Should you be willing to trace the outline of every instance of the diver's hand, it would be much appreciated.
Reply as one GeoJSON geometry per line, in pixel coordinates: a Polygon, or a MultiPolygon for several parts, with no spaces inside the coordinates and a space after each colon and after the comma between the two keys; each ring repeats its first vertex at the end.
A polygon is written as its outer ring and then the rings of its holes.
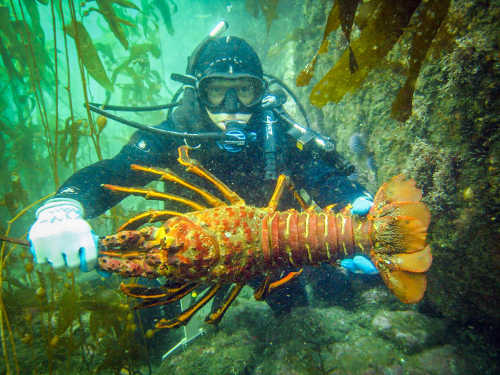
{"type": "Polygon", "coordinates": [[[373,275],[378,274],[378,271],[375,266],[368,258],[364,256],[358,255],[351,259],[348,258],[341,261],[340,264],[342,267],[353,273],[373,275]]]}
{"type": "Polygon", "coordinates": [[[63,198],[56,198],[50,200],[37,210],[37,219],[30,229],[28,235],[34,260],[38,263],[49,263],[56,269],[66,266],[71,268],[79,266],[82,271],[89,271],[95,267],[97,258],[97,237],[92,231],[90,226],[83,218],[83,208],[77,200],[63,198]]]}
{"type": "Polygon", "coordinates": [[[363,216],[367,214],[373,205],[373,200],[370,196],[366,195],[367,196],[363,196],[356,198],[352,204],[351,213],[354,214],[363,216]]]}

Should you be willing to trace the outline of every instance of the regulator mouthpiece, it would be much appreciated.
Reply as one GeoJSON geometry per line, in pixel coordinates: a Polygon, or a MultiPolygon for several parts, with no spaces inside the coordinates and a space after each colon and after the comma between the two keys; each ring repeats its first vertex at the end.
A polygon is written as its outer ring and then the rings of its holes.
{"type": "Polygon", "coordinates": [[[214,38],[218,37],[227,30],[229,26],[227,22],[223,20],[224,21],[220,21],[211,31],[210,30],[209,37],[214,38]]]}

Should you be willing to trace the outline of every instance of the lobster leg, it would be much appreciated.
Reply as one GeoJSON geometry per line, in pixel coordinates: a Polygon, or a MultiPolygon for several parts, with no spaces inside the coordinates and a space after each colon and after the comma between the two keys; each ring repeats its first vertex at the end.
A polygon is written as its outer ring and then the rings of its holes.
{"type": "Polygon", "coordinates": [[[229,296],[223,304],[214,312],[209,315],[205,320],[208,323],[213,324],[217,324],[222,318],[225,313],[229,307],[234,301],[239,294],[245,284],[235,284],[232,289],[229,296]]]}
{"type": "Polygon", "coordinates": [[[199,285],[196,283],[186,283],[181,286],[177,288],[168,288],[164,287],[154,288],[145,286],[140,284],[130,283],[129,284],[121,283],[120,288],[123,293],[127,295],[135,298],[146,299],[158,299],[167,297],[174,298],[171,302],[181,298],[199,285]],[[181,297],[175,298],[181,294],[183,294],[181,297]],[[183,293],[187,290],[187,293],[183,293]]]}
{"type": "MultiPolygon", "coordinates": [[[[177,301],[184,297],[190,293],[201,285],[200,283],[193,283],[188,287],[177,293],[172,295],[167,298],[162,298],[147,300],[135,306],[136,309],[149,308],[149,307],[158,306],[169,304],[177,301]]],[[[143,297],[138,297],[141,298],[143,297]]]]}
{"type": "Polygon", "coordinates": [[[162,193],[154,190],[148,189],[136,188],[124,187],[115,185],[107,184],[102,184],[101,186],[112,191],[116,192],[120,192],[132,195],[142,196],[146,199],[157,200],[167,200],[176,201],[184,204],[191,207],[195,210],[202,210],[207,208],[202,205],[188,199],[178,196],[172,194],[162,193]]]}
{"type": "Polygon", "coordinates": [[[271,211],[276,211],[281,197],[283,193],[285,187],[288,187],[293,193],[294,198],[296,199],[299,204],[304,210],[308,208],[308,206],[304,200],[295,188],[295,187],[289,176],[284,175],[280,175],[277,181],[272,195],[267,206],[269,208],[273,210],[271,211]]]}
{"type": "Polygon", "coordinates": [[[214,207],[222,206],[227,205],[223,201],[208,192],[197,186],[186,181],[169,170],[164,170],[132,164],[131,169],[145,172],[159,176],[161,180],[174,182],[187,188],[197,193],[204,198],[207,203],[214,207]]]}
{"type": "Polygon", "coordinates": [[[130,219],[119,227],[116,232],[119,232],[125,230],[133,230],[138,228],[144,224],[149,223],[165,220],[171,216],[181,216],[182,214],[175,211],[163,210],[150,210],[134,217],[130,219]]]}
{"type": "Polygon", "coordinates": [[[297,271],[290,272],[284,277],[277,280],[278,281],[271,282],[271,276],[267,276],[261,286],[256,290],[254,294],[254,298],[259,301],[265,299],[272,291],[297,277],[301,274],[303,270],[301,269],[297,271]]]}
{"type": "Polygon", "coordinates": [[[254,296],[255,300],[259,301],[264,300],[268,293],[269,285],[271,281],[271,276],[268,275],[263,282],[259,288],[254,292],[254,296]]]}
{"type": "Polygon", "coordinates": [[[269,208],[273,210],[274,211],[276,210],[285,187],[286,186],[291,184],[289,177],[284,175],[279,175],[274,191],[267,206],[269,208]]]}
{"type": "Polygon", "coordinates": [[[303,270],[304,269],[300,269],[299,271],[294,272],[290,272],[284,277],[270,284],[268,288],[268,293],[270,293],[275,289],[296,278],[302,274],[303,270]]]}
{"type": "Polygon", "coordinates": [[[191,317],[211,299],[213,298],[222,285],[221,283],[217,283],[212,286],[202,297],[200,300],[191,306],[177,317],[172,319],[163,319],[159,320],[156,324],[156,328],[160,329],[167,328],[175,328],[187,324],[191,317]]]}
{"type": "Polygon", "coordinates": [[[207,180],[213,184],[232,205],[245,205],[245,202],[242,198],[216,177],[200,165],[198,161],[190,158],[188,152],[190,147],[186,146],[180,146],[178,149],[179,156],[177,160],[183,166],[187,167],[187,171],[191,172],[207,180]]]}

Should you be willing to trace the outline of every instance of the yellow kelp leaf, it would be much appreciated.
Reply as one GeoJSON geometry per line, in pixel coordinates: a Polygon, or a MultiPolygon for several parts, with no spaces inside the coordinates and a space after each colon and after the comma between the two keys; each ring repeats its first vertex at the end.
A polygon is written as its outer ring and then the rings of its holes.
{"type": "Polygon", "coordinates": [[[340,13],[339,2],[336,1],[332,7],[329,13],[326,26],[323,35],[322,41],[320,47],[309,63],[306,66],[298,75],[296,81],[296,86],[300,87],[308,85],[314,74],[314,69],[319,55],[324,53],[328,51],[328,36],[331,32],[336,30],[340,25],[340,13]]]}
{"type": "Polygon", "coordinates": [[[95,47],[89,34],[82,23],[73,20],[71,24],[64,27],[64,31],[75,40],[79,57],[90,75],[104,88],[109,91],[113,90],[112,84],[108,77],[95,47]]]}
{"type": "Polygon", "coordinates": [[[128,42],[126,38],[125,34],[120,24],[122,23],[131,26],[136,26],[126,20],[122,19],[117,16],[112,6],[114,2],[115,3],[124,7],[139,10],[137,6],[129,1],[123,0],[96,0],[98,7],[100,12],[106,20],[110,28],[113,33],[123,46],[126,49],[128,49],[128,42]]]}
{"type": "Polygon", "coordinates": [[[320,107],[331,101],[336,102],[340,101],[347,92],[354,92],[361,84],[372,69],[380,63],[400,37],[421,0],[410,0],[406,1],[394,0],[383,0],[374,18],[370,19],[358,39],[351,42],[351,47],[357,58],[359,69],[351,74],[350,67],[350,50],[346,51],[335,65],[312,89],[310,100],[313,105],[320,107]]]}
{"type": "Polygon", "coordinates": [[[382,0],[369,0],[367,1],[363,1],[360,5],[355,16],[354,22],[360,30],[363,30],[375,13],[378,7],[382,0]]]}
{"type": "Polygon", "coordinates": [[[404,85],[399,91],[397,96],[392,105],[391,117],[399,121],[404,122],[409,119],[412,109],[412,101],[416,83],[420,70],[422,64],[426,56],[432,41],[448,12],[450,0],[430,0],[423,3],[416,22],[416,31],[412,43],[410,51],[409,68],[408,76],[404,85]]]}

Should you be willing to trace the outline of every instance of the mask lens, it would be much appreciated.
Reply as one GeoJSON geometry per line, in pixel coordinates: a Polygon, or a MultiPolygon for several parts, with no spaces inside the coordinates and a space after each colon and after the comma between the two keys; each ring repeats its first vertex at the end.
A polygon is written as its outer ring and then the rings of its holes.
{"type": "Polygon", "coordinates": [[[226,94],[227,90],[227,88],[223,86],[218,85],[214,83],[209,83],[204,90],[208,103],[212,105],[220,105],[223,100],[226,94]]]}
{"type": "Polygon", "coordinates": [[[226,96],[229,90],[234,90],[240,103],[246,106],[251,106],[259,99],[263,92],[263,84],[260,80],[253,78],[225,79],[223,78],[204,79],[200,84],[200,93],[208,105],[217,106],[221,104],[226,96]]]}

